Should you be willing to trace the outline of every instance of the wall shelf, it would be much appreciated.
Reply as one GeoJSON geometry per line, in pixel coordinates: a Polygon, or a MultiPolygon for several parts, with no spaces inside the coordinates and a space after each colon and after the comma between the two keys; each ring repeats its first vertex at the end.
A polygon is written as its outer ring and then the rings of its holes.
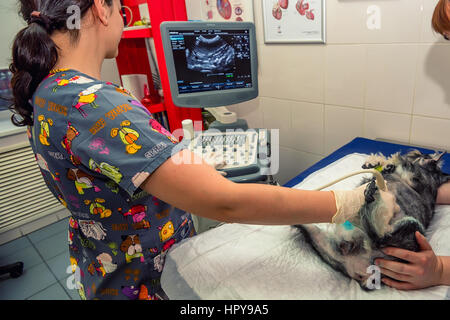
{"type": "Polygon", "coordinates": [[[122,39],[127,39],[152,38],[152,36],[153,36],[151,27],[147,27],[145,28],[133,29],[129,29],[125,28],[122,35],[122,39]]]}

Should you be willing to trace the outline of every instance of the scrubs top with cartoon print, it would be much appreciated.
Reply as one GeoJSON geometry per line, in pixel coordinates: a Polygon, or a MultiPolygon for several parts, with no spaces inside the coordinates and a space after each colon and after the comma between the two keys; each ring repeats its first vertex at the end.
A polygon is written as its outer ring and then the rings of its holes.
{"type": "Polygon", "coordinates": [[[166,253],[172,245],[195,234],[190,214],[172,206],[148,194],[139,187],[146,178],[171,156],[184,148],[173,135],[160,125],[145,108],[126,90],[113,84],[100,81],[74,70],[53,70],[40,84],[33,97],[34,125],[29,131],[29,138],[43,176],[50,190],[71,213],[68,236],[70,256],[70,263],[78,290],[82,299],[153,299],[161,297],[160,278],[166,253]]]}

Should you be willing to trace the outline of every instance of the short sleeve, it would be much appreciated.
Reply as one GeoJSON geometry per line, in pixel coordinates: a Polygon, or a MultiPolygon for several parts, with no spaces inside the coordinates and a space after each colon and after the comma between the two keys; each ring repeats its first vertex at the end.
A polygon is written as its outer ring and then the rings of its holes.
{"type": "Polygon", "coordinates": [[[92,85],[79,93],[75,99],[70,114],[66,136],[63,140],[63,145],[68,150],[71,160],[74,164],[78,162],[93,171],[101,174],[115,182],[132,196],[144,181],[163,163],[174,154],[185,148],[173,135],[156,121],[144,106],[125,90],[109,83],[100,83],[92,85]]]}

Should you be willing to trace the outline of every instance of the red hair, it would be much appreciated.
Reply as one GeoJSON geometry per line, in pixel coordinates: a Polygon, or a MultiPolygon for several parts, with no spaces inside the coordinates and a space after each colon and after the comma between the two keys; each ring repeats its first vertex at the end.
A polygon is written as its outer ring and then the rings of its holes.
{"type": "Polygon", "coordinates": [[[450,32],[450,0],[440,0],[435,9],[432,20],[432,26],[435,31],[445,36],[446,37],[448,37],[450,32]]]}

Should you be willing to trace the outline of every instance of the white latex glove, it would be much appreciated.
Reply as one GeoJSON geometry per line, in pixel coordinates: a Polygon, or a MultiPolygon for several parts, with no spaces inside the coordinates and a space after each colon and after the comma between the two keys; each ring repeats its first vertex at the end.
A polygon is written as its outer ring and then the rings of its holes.
{"type": "MultiPolygon", "coordinates": [[[[226,163],[222,155],[214,152],[213,153],[209,153],[203,157],[203,160],[209,165],[216,169],[216,170],[221,169],[224,167],[225,167],[226,163]]],[[[226,176],[227,174],[226,172],[222,171],[218,171],[221,175],[226,176]]]]}
{"type": "Polygon", "coordinates": [[[338,224],[342,224],[348,221],[352,222],[356,216],[360,209],[365,203],[365,197],[364,192],[366,188],[367,184],[365,184],[353,190],[332,190],[335,196],[335,199],[337,211],[332,219],[332,223],[338,224]]]}
{"type": "MultiPolygon", "coordinates": [[[[360,219],[357,215],[360,209],[365,204],[365,190],[368,184],[365,184],[351,191],[338,190],[333,191],[335,196],[337,211],[332,219],[332,223],[341,224],[347,221],[352,222],[356,222],[360,219]]],[[[380,194],[380,199],[374,201],[378,201],[378,205],[375,208],[376,219],[379,231],[381,233],[387,232],[386,228],[388,227],[390,221],[394,214],[400,210],[400,208],[396,202],[395,196],[390,192],[377,189],[380,194]]]]}

